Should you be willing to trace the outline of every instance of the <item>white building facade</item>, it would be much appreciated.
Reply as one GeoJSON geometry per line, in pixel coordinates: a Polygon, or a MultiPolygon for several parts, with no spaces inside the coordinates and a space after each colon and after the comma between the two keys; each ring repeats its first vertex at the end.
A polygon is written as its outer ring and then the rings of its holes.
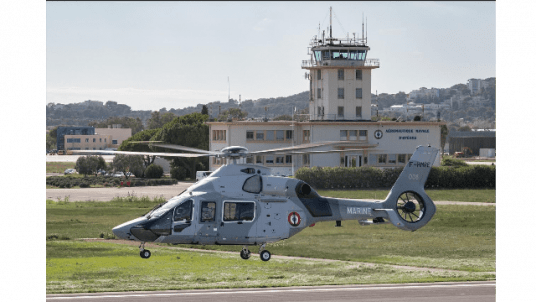
{"type": "MultiPolygon", "coordinates": [[[[229,146],[245,146],[250,152],[312,144],[328,144],[318,147],[299,150],[293,152],[283,151],[277,153],[253,155],[242,161],[271,167],[273,175],[291,175],[301,167],[359,167],[368,166],[384,168],[404,167],[418,145],[425,145],[440,148],[440,127],[445,123],[431,122],[371,122],[371,86],[372,70],[380,67],[378,59],[366,59],[370,49],[366,44],[366,39],[337,39],[323,36],[313,37],[310,46],[310,60],[302,61],[302,68],[309,71],[307,78],[310,85],[309,120],[304,122],[292,121],[277,121],[259,122],[251,121],[209,122],[210,136],[210,151],[218,151],[229,146]]],[[[215,170],[225,163],[225,159],[213,158],[210,162],[210,170],[215,170]]],[[[437,167],[440,163],[439,156],[433,164],[437,167]]],[[[395,110],[408,110],[402,107],[395,110]]]]}

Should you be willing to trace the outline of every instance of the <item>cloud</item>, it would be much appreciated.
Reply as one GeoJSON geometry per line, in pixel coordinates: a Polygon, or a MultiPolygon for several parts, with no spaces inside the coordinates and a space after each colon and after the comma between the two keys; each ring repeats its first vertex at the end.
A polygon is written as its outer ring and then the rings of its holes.
{"type": "Polygon", "coordinates": [[[259,31],[263,31],[266,27],[272,23],[272,20],[268,19],[269,18],[264,18],[264,19],[258,22],[253,28],[254,30],[259,31]]]}

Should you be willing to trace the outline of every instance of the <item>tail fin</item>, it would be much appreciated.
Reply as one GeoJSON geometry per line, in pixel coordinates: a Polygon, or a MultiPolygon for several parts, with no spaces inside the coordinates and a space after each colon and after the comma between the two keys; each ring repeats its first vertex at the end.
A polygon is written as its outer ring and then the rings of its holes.
{"type": "Polygon", "coordinates": [[[435,213],[436,208],[433,202],[424,191],[424,186],[438,153],[439,149],[431,147],[419,146],[411,157],[407,164],[392,188],[385,201],[384,207],[389,215],[389,220],[396,226],[402,229],[414,231],[428,223],[435,213]]]}

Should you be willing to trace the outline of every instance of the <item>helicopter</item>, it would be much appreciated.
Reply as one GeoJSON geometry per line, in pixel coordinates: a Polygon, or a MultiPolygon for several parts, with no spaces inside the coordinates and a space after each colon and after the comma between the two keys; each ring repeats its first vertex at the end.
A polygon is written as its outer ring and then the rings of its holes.
{"type": "MultiPolygon", "coordinates": [[[[228,164],[222,166],[208,176],[195,183],[182,193],[155,207],[144,215],[116,226],[112,231],[117,238],[140,242],[140,256],[146,260],[152,253],[144,247],[146,242],[179,244],[222,245],[241,245],[240,257],[245,260],[251,258],[251,252],[248,247],[260,245],[259,256],[262,261],[269,261],[272,255],[266,248],[267,244],[290,238],[308,227],[324,221],[335,221],[338,227],[343,220],[357,220],[360,225],[377,225],[390,223],[402,230],[414,231],[426,225],[435,214],[436,207],[423,188],[439,150],[429,146],[418,146],[384,201],[371,201],[322,197],[308,184],[298,179],[271,175],[271,169],[260,165],[236,163],[238,159],[254,154],[274,152],[301,152],[295,149],[315,148],[321,144],[309,144],[299,148],[293,147],[250,152],[245,147],[235,146],[226,147],[219,151],[210,151],[169,144],[154,144],[153,146],[196,153],[166,153],[117,151],[113,153],[127,154],[191,157],[214,156],[230,159],[228,164]]],[[[80,150],[76,153],[88,153],[80,150]]]]}

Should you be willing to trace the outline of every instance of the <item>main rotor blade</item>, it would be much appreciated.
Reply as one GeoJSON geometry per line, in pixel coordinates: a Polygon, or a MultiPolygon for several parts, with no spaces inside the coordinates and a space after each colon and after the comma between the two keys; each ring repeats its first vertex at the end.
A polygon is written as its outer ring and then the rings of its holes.
{"type": "Polygon", "coordinates": [[[331,141],[333,142],[314,143],[299,145],[291,147],[287,147],[271,149],[266,150],[256,151],[249,152],[249,154],[257,154],[270,153],[284,151],[300,150],[303,149],[314,148],[332,145],[336,144],[340,144],[344,145],[349,144],[354,144],[357,142],[353,141],[331,141]]]}
{"type": "Polygon", "coordinates": [[[152,144],[152,146],[160,147],[164,148],[173,149],[184,151],[194,152],[201,153],[209,155],[220,155],[221,153],[219,152],[209,151],[195,148],[178,145],[170,144],[152,144]]]}
{"type": "Polygon", "coordinates": [[[151,156],[172,157],[183,157],[190,158],[208,156],[214,156],[211,154],[201,154],[183,153],[179,153],[157,152],[149,152],[127,151],[120,151],[98,150],[70,150],[73,154],[77,153],[82,154],[94,154],[96,155],[104,153],[107,154],[114,154],[137,155],[147,155],[151,156]]]}
{"type": "MultiPolygon", "coordinates": [[[[350,152],[355,151],[362,151],[369,150],[371,149],[363,148],[361,149],[353,149],[335,150],[315,151],[293,151],[281,153],[277,152],[275,152],[273,153],[279,155],[284,154],[305,154],[332,153],[350,152]]],[[[380,150],[374,149],[376,151],[382,151],[384,150],[380,150]]]]}

